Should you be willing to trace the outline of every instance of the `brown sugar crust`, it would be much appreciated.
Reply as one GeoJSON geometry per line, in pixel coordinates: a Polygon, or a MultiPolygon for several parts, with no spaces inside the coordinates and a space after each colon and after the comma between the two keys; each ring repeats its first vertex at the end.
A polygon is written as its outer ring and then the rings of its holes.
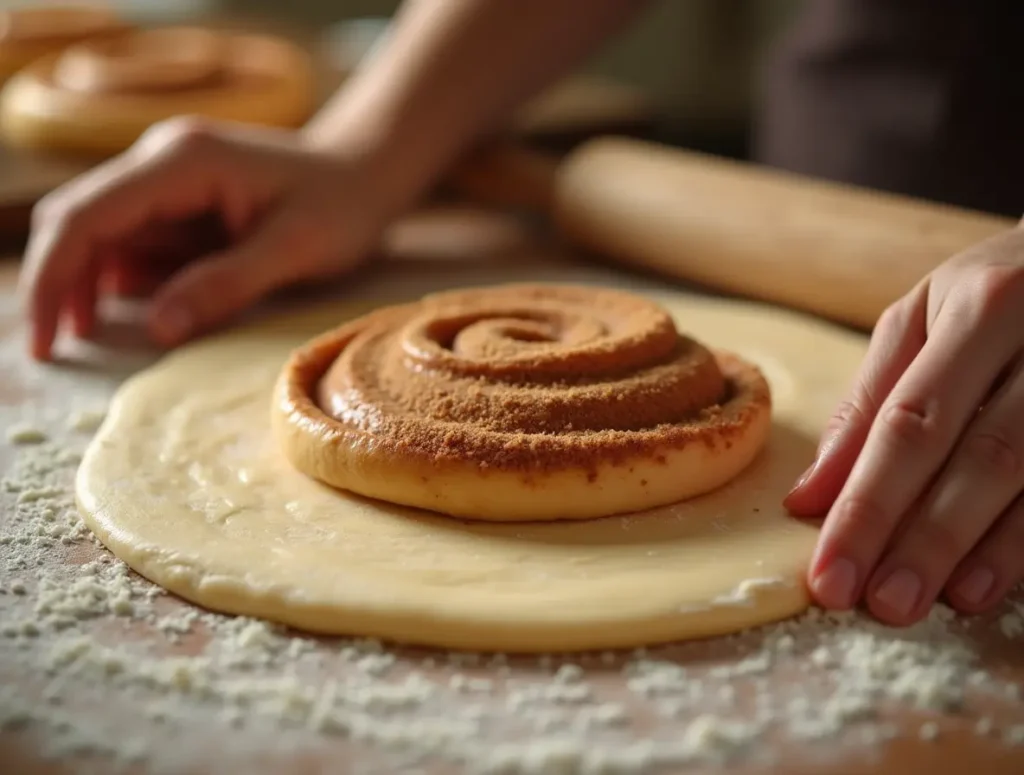
{"type": "Polygon", "coordinates": [[[315,91],[310,56],[289,42],[276,37],[188,27],[130,31],[82,41],[35,61],[11,79],[4,90],[0,110],[5,138],[16,146],[115,154],[129,146],[152,124],[173,116],[192,115],[273,126],[299,127],[314,110],[315,91]]]}
{"type": "MultiPolygon", "coordinates": [[[[683,451],[692,465],[706,466],[705,489],[716,487],[743,467],[765,438],[770,412],[769,387],[757,368],[728,353],[715,353],[677,330],[667,310],[641,296],[604,289],[546,285],[516,285],[448,292],[426,297],[419,302],[380,309],[324,334],[293,353],[278,382],[274,412],[287,455],[300,470],[329,484],[382,498],[360,487],[360,472],[386,460],[429,479],[464,474],[479,479],[514,478],[521,489],[539,488],[560,475],[596,484],[617,468],[619,477],[652,467],[663,469],[683,451]]],[[[636,509],[650,505],[650,475],[636,477],[636,509]]],[[[700,472],[690,470],[676,489],[686,497],[701,489],[700,472]]],[[[435,509],[439,498],[433,492],[429,503],[409,503],[435,509]]]]}

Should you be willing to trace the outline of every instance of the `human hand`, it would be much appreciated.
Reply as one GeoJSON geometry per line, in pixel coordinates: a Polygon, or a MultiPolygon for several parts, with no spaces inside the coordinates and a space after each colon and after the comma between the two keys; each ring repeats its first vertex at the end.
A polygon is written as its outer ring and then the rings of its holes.
{"type": "Polygon", "coordinates": [[[962,613],[976,613],[994,606],[1024,574],[1024,230],[1021,226],[973,247],[943,264],[881,316],[850,396],[837,409],[822,439],[815,463],[786,499],[786,505],[795,516],[826,516],[808,580],[813,596],[826,608],[845,609],[863,602],[874,616],[893,625],[907,625],[922,618],[941,594],[962,613]]]}
{"type": "Polygon", "coordinates": [[[87,338],[95,328],[98,296],[107,291],[154,290],[147,312],[147,332],[160,344],[172,346],[223,323],[281,286],[351,270],[370,250],[388,218],[382,196],[376,196],[372,181],[357,162],[317,152],[303,145],[297,133],[176,118],[155,126],[129,150],[44,197],[33,213],[33,227],[20,282],[32,332],[31,347],[34,358],[49,360],[62,316],[68,315],[75,335],[87,338]]]}

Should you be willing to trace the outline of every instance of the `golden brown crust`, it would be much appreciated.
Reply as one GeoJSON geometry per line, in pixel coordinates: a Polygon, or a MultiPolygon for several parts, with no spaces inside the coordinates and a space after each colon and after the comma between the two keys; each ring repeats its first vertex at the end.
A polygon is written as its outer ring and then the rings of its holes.
{"type": "Polygon", "coordinates": [[[315,104],[313,69],[309,56],[289,42],[275,37],[185,27],[137,31],[83,41],[37,60],[13,77],[4,89],[0,111],[5,137],[11,144],[23,147],[105,153],[115,153],[131,145],[151,124],[177,115],[193,115],[274,126],[299,126],[310,116],[315,104]]]}
{"type": "MultiPolygon", "coordinates": [[[[638,489],[632,508],[645,508],[669,492],[684,497],[715,487],[742,469],[765,440],[770,412],[770,392],[758,369],[726,353],[715,354],[678,332],[666,311],[642,297],[603,289],[518,285],[438,294],[413,304],[383,308],[326,333],[295,352],[282,372],[275,398],[275,423],[287,455],[300,470],[327,483],[379,498],[386,488],[360,486],[369,468],[401,488],[394,473],[403,470],[429,484],[441,477],[514,480],[522,490],[540,488],[559,479],[596,483],[603,477],[638,489]],[[652,487],[650,475],[676,477],[679,486],[652,487]],[[682,476],[664,471],[672,461],[698,467],[682,476]]],[[[437,509],[436,485],[427,504],[418,496],[397,501],[437,509]]],[[[499,511],[524,513],[529,512],[511,505],[499,511]]],[[[597,504],[581,511],[601,511],[597,504]]]]}
{"type": "Polygon", "coordinates": [[[119,18],[114,10],[102,4],[68,6],[44,4],[0,10],[0,84],[33,61],[80,41],[122,34],[131,27],[127,22],[119,18]]]}

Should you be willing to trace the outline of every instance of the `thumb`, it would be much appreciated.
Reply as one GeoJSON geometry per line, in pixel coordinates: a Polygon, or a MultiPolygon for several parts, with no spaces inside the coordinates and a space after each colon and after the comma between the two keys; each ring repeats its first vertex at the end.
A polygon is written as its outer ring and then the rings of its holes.
{"type": "Polygon", "coordinates": [[[306,228],[306,218],[291,207],[272,212],[256,231],[234,246],[186,265],[169,279],[153,297],[148,313],[147,327],[152,337],[163,345],[174,346],[206,331],[222,325],[254,305],[277,288],[302,277],[304,269],[322,264],[319,254],[325,247],[309,237],[322,230],[306,228]]]}
{"type": "Polygon", "coordinates": [[[842,489],[864,445],[881,404],[913,361],[925,343],[928,283],[921,283],[913,291],[887,310],[880,319],[874,331],[864,360],[855,379],[854,388],[833,414],[823,435],[811,467],[802,475],[784,501],[785,507],[793,514],[803,517],[820,517],[826,514],[842,489]]]}

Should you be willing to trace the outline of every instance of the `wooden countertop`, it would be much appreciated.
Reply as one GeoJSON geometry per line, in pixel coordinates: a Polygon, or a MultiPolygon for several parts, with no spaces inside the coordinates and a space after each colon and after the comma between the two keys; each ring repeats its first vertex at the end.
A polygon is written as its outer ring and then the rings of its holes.
{"type": "MultiPolygon", "coordinates": [[[[89,437],[66,426],[77,410],[101,407],[120,380],[155,357],[133,345],[124,325],[110,324],[103,341],[121,343],[64,349],[65,363],[43,368],[23,355],[22,330],[12,293],[17,267],[8,261],[0,271],[0,427],[24,421],[50,435],[53,445],[0,445],[0,662],[0,771],[17,775],[113,771],[110,751],[133,761],[126,771],[187,773],[460,772],[459,757],[491,762],[493,772],[646,772],[638,764],[673,754],[666,772],[874,773],[892,775],[921,767],[933,773],[1019,773],[1024,771],[1024,639],[1004,636],[1024,624],[1024,595],[995,615],[961,624],[937,621],[904,632],[863,623],[803,623],[725,639],[654,649],[643,655],[615,654],[473,663],[468,657],[275,633],[262,625],[214,615],[189,621],[200,612],[138,580],[122,580],[113,565],[88,566],[111,558],[69,523],[74,457],[89,437]],[[688,752],[744,750],[728,761],[679,763],[688,752]],[[913,707],[960,699],[964,706],[942,713],[913,707]],[[822,740],[795,740],[817,722],[822,740]],[[52,627],[54,610],[65,612],[63,628],[52,627]],[[993,731],[975,731],[985,717],[993,731]]],[[[596,280],[645,289],[648,281],[585,267],[507,219],[465,211],[419,215],[396,230],[384,263],[330,293],[394,297],[449,285],[532,278],[596,280]]]]}

